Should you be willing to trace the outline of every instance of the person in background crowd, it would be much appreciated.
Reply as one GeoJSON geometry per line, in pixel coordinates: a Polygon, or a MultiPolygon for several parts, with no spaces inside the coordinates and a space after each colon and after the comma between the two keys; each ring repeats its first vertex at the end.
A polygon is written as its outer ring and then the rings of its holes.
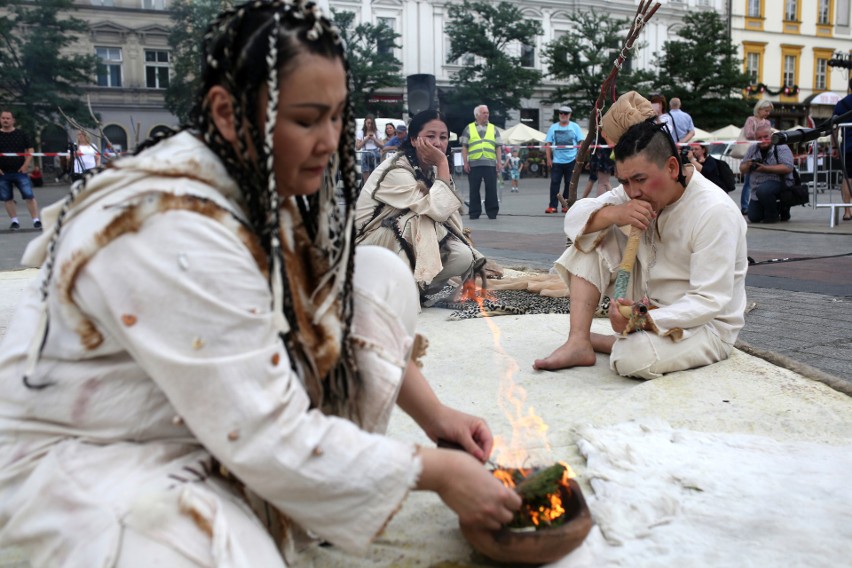
{"type": "Polygon", "coordinates": [[[39,230],[43,227],[39,217],[37,202],[32,190],[32,183],[28,173],[31,165],[34,149],[28,136],[19,129],[15,128],[15,119],[11,110],[1,110],[0,115],[0,154],[9,153],[26,154],[22,156],[0,156],[0,198],[4,203],[7,212],[11,220],[10,229],[14,231],[21,229],[14,200],[13,188],[17,187],[23,199],[32,218],[34,228],[39,230]]]}
{"type": "Polygon", "coordinates": [[[673,139],[677,143],[688,143],[695,135],[695,129],[692,118],[689,114],[681,110],[681,101],[678,97],[673,97],[670,102],[670,109],[668,113],[670,120],[669,124],[672,130],[671,134],[673,139]]]}
{"type": "Polygon", "coordinates": [[[73,157],[73,166],[72,181],[76,181],[82,178],[84,174],[90,170],[97,168],[100,164],[100,155],[96,148],[92,145],[88,134],[82,130],[78,130],[77,135],[77,143],[75,153],[73,157]]]}
{"type": "Polygon", "coordinates": [[[794,162],[792,152],[787,145],[773,145],[771,141],[772,129],[769,125],[761,125],[756,132],[757,144],[751,146],[744,156],[740,166],[741,173],[751,175],[753,185],[748,208],[748,220],[753,223],[775,223],[779,221],[787,221],[791,218],[790,207],[778,204],[781,191],[793,184],[793,173],[794,162]]]}
{"type": "Polygon", "coordinates": [[[589,167],[589,178],[585,186],[581,197],[585,198],[589,196],[593,187],[597,186],[596,196],[599,196],[611,189],[610,181],[611,175],[615,174],[615,164],[611,156],[612,152],[612,148],[606,147],[595,148],[590,154],[589,167]]]}
{"type": "Polygon", "coordinates": [[[384,145],[382,151],[385,156],[388,154],[398,151],[401,145],[408,136],[407,128],[405,124],[400,124],[395,127],[395,133],[384,145]]]}
{"type": "Polygon", "coordinates": [[[0,348],[0,550],[15,550],[33,566],[198,568],[218,566],[284,568],[296,537],[331,543],[345,553],[363,554],[413,490],[434,490],[466,526],[493,531],[511,520],[522,499],[483,467],[494,441],[484,421],[442,405],[417,366],[415,327],[419,303],[410,270],[395,255],[379,247],[355,247],[351,239],[358,188],[347,64],[340,32],[308,0],[256,1],[230,8],[214,20],[204,37],[204,64],[189,128],[150,140],[106,169],[73,185],[67,199],[55,205],[48,231],[29,245],[24,262],[44,266],[24,296],[0,348]],[[396,402],[433,440],[448,440],[466,451],[402,442],[383,435],[396,402]],[[336,168],[343,168],[342,189],[334,186],[336,168]]]}
{"type": "Polygon", "coordinates": [[[726,192],[732,192],[735,188],[735,184],[733,174],[727,164],[710,155],[705,145],[696,143],[689,146],[689,150],[687,156],[688,163],[692,166],[706,178],[726,192]]]}
{"type": "Polygon", "coordinates": [[[380,159],[380,153],[382,146],[374,116],[369,114],[364,118],[363,128],[356,133],[356,148],[360,153],[363,182],[366,181],[370,174],[376,167],[380,159]]]}
{"type": "Polygon", "coordinates": [[[489,219],[496,219],[499,212],[499,201],[497,193],[497,177],[503,165],[502,154],[502,140],[499,132],[489,120],[490,112],[487,105],[480,105],[474,108],[475,121],[467,125],[459,139],[462,149],[464,171],[469,174],[469,217],[473,220],[478,219],[482,212],[481,184],[485,185],[485,211],[489,219]]]}
{"type": "MultiPolygon", "coordinates": [[[[757,140],[757,132],[758,128],[766,126],[771,128],[772,124],[768,118],[773,109],[773,105],[771,101],[763,99],[754,104],[753,115],[747,118],[742,129],[742,135],[745,140],[752,141],[757,140]]],[[[740,200],[741,211],[743,215],[747,215],[750,201],[751,181],[751,176],[749,171],[744,176],[743,187],[740,200]]]]}
{"type": "MultiPolygon", "coordinates": [[[[847,178],[842,181],[841,186],[842,199],[844,203],[852,203],[852,193],[850,190],[850,184],[852,184],[852,127],[846,126],[843,131],[843,147],[840,158],[844,160],[847,178]]],[[[852,110],[852,79],[850,79],[848,84],[847,95],[836,104],[833,113],[836,116],[840,116],[852,110]]],[[[852,207],[846,207],[843,217],[844,222],[852,220],[852,207]]]]}
{"type": "Polygon", "coordinates": [[[661,123],[666,125],[670,132],[672,132],[672,120],[671,116],[668,112],[668,103],[666,97],[659,93],[650,94],[649,100],[656,115],[658,123],[661,123]]]}
{"type": "MultiPolygon", "coordinates": [[[[393,123],[388,122],[385,126],[384,132],[384,136],[381,141],[383,148],[396,134],[396,129],[393,123]]],[[[385,154],[384,150],[381,154],[385,154]]]]}
{"type": "Polygon", "coordinates": [[[511,192],[515,193],[519,193],[519,183],[520,175],[523,170],[524,165],[522,164],[518,154],[518,149],[512,149],[509,155],[508,155],[504,164],[504,168],[508,171],[511,182],[511,192]]]}
{"type": "MultiPolygon", "coordinates": [[[[557,196],[560,190],[560,185],[563,185],[563,197],[568,199],[569,187],[578,151],[577,146],[583,138],[581,129],[576,123],[571,121],[572,109],[568,106],[563,106],[558,109],[559,120],[548,129],[545,141],[546,162],[551,174],[549,201],[545,213],[552,214],[557,212],[558,202],[557,196]]],[[[567,209],[563,207],[562,212],[567,212],[567,209]]]]}

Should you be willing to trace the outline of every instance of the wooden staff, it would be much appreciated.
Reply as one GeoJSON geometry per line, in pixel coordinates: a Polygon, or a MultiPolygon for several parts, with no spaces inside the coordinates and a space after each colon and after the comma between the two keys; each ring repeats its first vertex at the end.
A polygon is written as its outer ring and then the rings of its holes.
{"type": "Polygon", "coordinates": [[[608,93],[614,102],[617,98],[615,88],[616,78],[629,51],[633,46],[645,24],[661,6],[659,2],[651,6],[651,0],[641,0],[629,32],[609,74],[602,84],[600,92],[591,112],[588,133],[580,148],[569,186],[569,197],[567,201],[562,197],[561,193],[556,193],[562,207],[567,209],[577,201],[577,187],[580,175],[588,160],[588,148],[596,136],[599,128],[598,119],[598,114],[605,104],[608,93]]]}
{"type": "MultiPolygon", "coordinates": [[[[636,227],[632,227],[621,262],[618,268],[614,288],[614,296],[613,301],[626,296],[631,274],[634,267],[640,241],[643,230],[636,227]]],[[[629,319],[633,312],[632,307],[619,304],[618,307],[619,311],[624,317],[629,319]]]]}

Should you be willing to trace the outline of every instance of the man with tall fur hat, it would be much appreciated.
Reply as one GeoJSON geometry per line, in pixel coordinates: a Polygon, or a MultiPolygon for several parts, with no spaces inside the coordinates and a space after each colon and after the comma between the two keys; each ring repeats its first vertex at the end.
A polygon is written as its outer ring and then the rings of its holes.
{"type": "Polygon", "coordinates": [[[547,357],[535,361],[534,368],[548,371],[596,364],[596,352],[610,354],[610,367],[620,375],[648,379],[656,378],[665,373],[707,365],[728,358],[744,321],[746,256],[746,223],[730,198],[690,166],[683,166],[670,137],[660,124],[655,124],[652,105],[637,93],[631,91],[620,97],[602,119],[602,132],[609,145],[615,145],[616,173],[621,185],[599,197],[579,200],[569,211],[564,222],[565,232],[574,244],[555,262],[556,269],[569,286],[571,302],[570,327],[567,340],[547,357]],[[625,298],[612,298],[609,315],[614,335],[591,334],[592,317],[603,293],[611,294],[631,226],[642,230],[635,264],[625,298]],[[626,318],[618,307],[625,306],[632,315],[626,318]]]}

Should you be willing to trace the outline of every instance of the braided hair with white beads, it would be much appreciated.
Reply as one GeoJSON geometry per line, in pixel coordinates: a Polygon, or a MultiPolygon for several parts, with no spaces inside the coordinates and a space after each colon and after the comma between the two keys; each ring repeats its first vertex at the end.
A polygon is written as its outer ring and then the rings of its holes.
{"type": "MultiPolygon", "coordinates": [[[[350,339],[353,294],[352,277],[354,254],[354,207],[357,194],[354,121],[348,96],[342,115],[343,128],[337,148],[326,168],[320,190],[310,195],[282,198],[278,193],[273,163],[275,156],[286,157],[287,148],[275,148],[273,140],[280,89],[286,87],[286,77],[304,53],[342,61],[350,88],[351,80],[339,31],[323,16],[313,0],[254,0],[221,13],[205,33],[201,87],[187,128],[197,132],[222,162],[241,190],[250,227],[267,255],[268,276],[273,300],[272,308],[294,368],[302,376],[313,405],[327,412],[356,419],[361,384],[350,339]],[[224,88],[231,98],[237,142],[227,142],[213,122],[207,94],[216,84],[224,88]],[[342,179],[342,190],[335,188],[338,170],[342,179]]],[[[53,229],[43,272],[42,303],[46,301],[55,261],[55,249],[65,217],[80,195],[85,194],[89,174],[70,191],[53,229]]],[[[45,306],[40,336],[34,340],[23,382],[30,388],[44,388],[50,384],[32,385],[28,381],[47,336],[47,311],[45,306]]],[[[144,142],[136,151],[137,155],[175,132],[144,142]]]]}

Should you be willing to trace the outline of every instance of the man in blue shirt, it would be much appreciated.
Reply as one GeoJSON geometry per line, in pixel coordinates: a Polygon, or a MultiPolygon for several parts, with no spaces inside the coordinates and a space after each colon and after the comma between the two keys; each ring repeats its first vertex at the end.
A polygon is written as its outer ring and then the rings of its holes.
{"type": "Polygon", "coordinates": [[[387,153],[396,152],[401,144],[407,137],[407,128],[405,124],[396,125],[395,135],[388,140],[384,145],[382,149],[383,156],[387,154],[387,153]]]}
{"type": "MultiPolygon", "coordinates": [[[[843,180],[841,187],[842,199],[844,203],[848,203],[852,202],[852,192],[850,192],[850,184],[852,184],[852,126],[847,126],[842,129],[843,141],[843,162],[845,165],[845,170],[844,175],[850,176],[843,180]]],[[[834,108],[833,113],[836,117],[852,111],[852,79],[850,79],[848,85],[848,92],[847,96],[839,101],[834,108]]],[[[848,221],[852,220],[852,207],[847,207],[843,216],[843,221],[848,221]]],[[[851,122],[851,121],[844,121],[844,124],[851,122]]]]}
{"type": "MultiPolygon", "coordinates": [[[[557,196],[564,177],[563,197],[567,199],[570,181],[576,160],[577,148],[582,138],[582,131],[576,123],[570,121],[572,110],[569,106],[561,106],[559,110],[559,121],[550,127],[545,140],[547,165],[551,172],[550,195],[549,205],[544,213],[552,214],[557,212],[557,196]]],[[[567,212],[567,208],[563,208],[563,213],[567,212]]]]}

